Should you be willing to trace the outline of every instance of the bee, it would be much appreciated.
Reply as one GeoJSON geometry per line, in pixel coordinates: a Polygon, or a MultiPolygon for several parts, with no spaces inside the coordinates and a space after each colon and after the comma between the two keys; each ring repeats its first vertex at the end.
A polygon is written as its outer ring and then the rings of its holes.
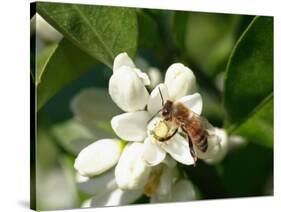
{"type": "Polygon", "coordinates": [[[190,153],[194,160],[194,165],[197,160],[197,156],[194,147],[195,145],[201,152],[206,152],[208,148],[208,137],[213,127],[204,117],[200,116],[188,108],[181,102],[175,102],[168,100],[164,101],[160,88],[159,89],[160,94],[162,101],[162,108],[156,113],[160,113],[164,120],[172,123],[176,126],[174,132],[168,136],[163,138],[159,138],[159,141],[163,142],[168,140],[174,136],[178,131],[179,127],[187,138],[190,150],[190,153]]]}

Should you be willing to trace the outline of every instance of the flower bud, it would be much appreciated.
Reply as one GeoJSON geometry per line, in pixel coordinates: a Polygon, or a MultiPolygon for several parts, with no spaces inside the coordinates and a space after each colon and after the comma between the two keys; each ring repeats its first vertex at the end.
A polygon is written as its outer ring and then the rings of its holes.
{"type": "Polygon", "coordinates": [[[75,161],[74,167],[78,171],[80,175],[88,177],[98,175],[108,170],[114,166],[117,162],[118,161],[122,151],[123,147],[122,142],[115,139],[103,139],[95,142],[85,148],[80,152],[75,161]]]}
{"type": "Polygon", "coordinates": [[[215,133],[219,139],[220,147],[220,149],[218,153],[212,157],[205,160],[206,162],[210,164],[214,164],[219,162],[224,158],[228,151],[229,146],[228,137],[226,131],[222,129],[216,128],[215,129],[215,133]]]}
{"type": "Polygon", "coordinates": [[[113,72],[114,72],[118,69],[123,66],[126,66],[131,68],[135,68],[135,65],[131,58],[130,58],[126,52],[124,52],[119,54],[115,57],[113,65],[113,72]]]}
{"type": "Polygon", "coordinates": [[[165,83],[168,88],[169,93],[171,100],[176,100],[188,94],[189,94],[193,93],[196,89],[196,82],[195,77],[192,71],[181,63],[173,63],[168,69],[165,76],[165,83]]]}
{"type": "Polygon", "coordinates": [[[139,77],[135,70],[127,66],[122,66],[115,71],[111,77],[109,81],[109,93],[113,101],[123,110],[127,112],[131,112],[144,109],[148,101],[149,94],[144,84],[143,79],[139,77]]]}

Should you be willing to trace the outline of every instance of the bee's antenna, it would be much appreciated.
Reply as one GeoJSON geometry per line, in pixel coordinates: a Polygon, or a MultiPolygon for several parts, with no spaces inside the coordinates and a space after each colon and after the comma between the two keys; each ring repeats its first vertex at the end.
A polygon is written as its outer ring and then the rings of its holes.
{"type": "Polygon", "coordinates": [[[162,106],[164,106],[164,101],[160,87],[158,87],[159,92],[161,97],[162,102],[162,106]]]}

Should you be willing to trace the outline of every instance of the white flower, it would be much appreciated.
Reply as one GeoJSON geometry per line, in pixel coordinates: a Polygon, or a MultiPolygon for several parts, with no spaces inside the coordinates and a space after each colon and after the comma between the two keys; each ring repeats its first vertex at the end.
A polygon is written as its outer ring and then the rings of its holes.
{"type": "MultiPolygon", "coordinates": [[[[80,152],[75,161],[74,167],[78,172],[81,175],[88,177],[95,177],[95,178],[111,169],[116,169],[116,180],[115,180],[115,171],[114,174],[114,184],[117,186],[116,181],[121,185],[119,187],[130,189],[132,188],[141,187],[145,182],[151,168],[147,166],[140,156],[142,152],[141,149],[142,143],[136,143],[133,145],[128,145],[123,152],[123,148],[126,143],[117,139],[99,139],[87,146],[80,152]],[[123,179],[124,175],[126,171],[126,178],[123,179]],[[130,167],[136,167],[133,171],[130,167]],[[119,174],[119,170],[121,170],[121,174],[119,174]]],[[[112,103],[109,96],[101,90],[95,89],[86,89],[75,96],[71,103],[71,107],[76,119],[93,133],[93,137],[102,137],[103,133],[107,138],[110,134],[98,129],[99,123],[109,122],[109,118],[118,111],[112,103]]],[[[89,142],[88,137],[84,138],[89,142]]],[[[75,141],[79,143],[79,140],[75,141]]],[[[87,187],[91,190],[91,187],[87,187]]],[[[82,141],[83,138],[79,139],[82,141]]]]}
{"type": "Polygon", "coordinates": [[[171,100],[176,100],[180,98],[188,93],[194,93],[196,89],[196,82],[195,77],[192,71],[181,63],[175,63],[170,66],[167,71],[165,77],[165,83],[167,86],[171,100]]]}
{"type": "Polygon", "coordinates": [[[150,84],[150,81],[147,75],[143,72],[136,68],[132,60],[128,57],[127,53],[121,53],[115,58],[113,68],[113,74],[110,79],[109,84],[109,93],[113,101],[123,110],[127,112],[130,112],[144,109],[148,100],[149,94],[145,86],[150,84]]]}
{"type": "MultiPolygon", "coordinates": [[[[190,69],[179,63],[177,63],[170,66],[167,71],[164,84],[160,84],[155,87],[148,98],[141,98],[136,100],[127,97],[135,96],[135,90],[142,90],[144,87],[144,83],[140,84],[141,79],[140,76],[138,82],[133,82],[134,90],[129,90],[121,87],[124,84],[123,80],[123,76],[118,76],[114,73],[110,80],[114,79],[115,83],[120,81],[121,85],[116,94],[111,90],[111,96],[114,101],[122,99],[122,105],[142,105],[142,107],[132,111],[118,115],[112,118],[111,125],[116,134],[122,139],[131,142],[137,142],[144,141],[144,149],[143,158],[151,166],[157,165],[163,161],[167,153],[173,157],[177,161],[186,165],[190,165],[194,163],[194,160],[190,153],[188,139],[177,133],[169,140],[164,142],[160,142],[151,134],[155,134],[159,137],[165,137],[173,132],[173,127],[164,121],[162,117],[157,117],[150,121],[151,118],[164,106],[161,97],[160,90],[164,101],[168,100],[172,100],[175,102],[180,102],[198,115],[200,115],[202,110],[202,99],[200,93],[193,93],[196,86],[194,75],[190,69]],[[143,109],[147,104],[147,110],[143,109]]],[[[208,139],[208,149],[206,153],[203,153],[195,148],[199,158],[210,158],[220,150],[219,141],[216,135],[208,139]]],[[[117,56],[114,62],[114,69],[120,70],[125,67],[130,70],[135,68],[134,64],[127,54],[122,53],[117,56]]],[[[109,91],[113,88],[109,83],[109,91]]]]}
{"type": "Polygon", "coordinates": [[[82,204],[82,207],[90,207],[111,206],[128,204],[137,200],[143,193],[143,187],[149,176],[151,167],[147,166],[141,157],[142,149],[142,143],[127,144],[123,152],[124,142],[116,139],[102,139],[93,143],[82,150],[76,158],[74,166],[77,171],[77,181],[79,190],[94,197],[89,199],[82,204]]]}
{"type": "Polygon", "coordinates": [[[143,143],[135,143],[127,144],[123,151],[124,143],[116,139],[101,139],[91,144],[82,150],[77,157],[75,161],[74,168],[78,171],[79,175],[86,177],[91,177],[99,175],[105,172],[110,169],[116,165],[115,170],[115,180],[119,188],[127,190],[133,190],[142,188],[146,182],[149,176],[151,168],[145,162],[142,158],[143,150],[143,143]]]}
{"type": "MultiPolygon", "coordinates": [[[[189,180],[180,176],[176,165],[176,161],[186,165],[194,164],[194,159],[191,154],[188,138],[183,131],[170,121],[165,120],[159,113],[168,99],[175,103],[180,102],[197,115],[201,115],[203,105],[201,95],[195,92],[196,88],[196,83],[194,75],[190,69],[179,63],[171,65],[168,69],[165,78],[165,82],[156,86],[149,95],[146,86],[151,84],[147,74],[138,69],[126,53],[121,53],[114,59],[113,72],[109,82],[109,94],[112,99],[125,113],[114,115],[111,121],[111,128],[120,139],[100,139],[82,150],[76,159],[74,166],[79,173],[78,185],[80,190],[95,197],[82,204],[86,206],[97,206],[126,204],[136,200],[143,192],[151,198],[151,202],[184,201],[195,199],[195,188],[189,180]],[[170,137],[164,141],[160,139],[170,137]]],[[[208,163],[217,163],[225,156],[228,148],[227,136],[224,130],[210,127],[209,131],[207,152],[203,152],[194,145],[194,150],[198,158],[204,159],[208,163]]],[[[84,98],[75,98],[71,105],[76,117],[90,128],[97,125],[88,120],[100,116],[90,112],[95,103],[89,100],[89,95],[85,93],[84,98]]]]}
{"type": "Polygon", "coordinates": [[[77,171],[77,181],[79,190],[94,197],[89,199],[82,204],[82,207],[91,207],[112,206],[128,204],[137,200],[143,193],[143,185],[147,180],[151,168],[147,166],[141,158],[141,147],[142,143],[127,144],[123,152],[124,142],[116,139],[101,139],[91,144],[82,150],[76,158],[74,166],[77,171]],[[122,190],[122,184],[123,185],[126,190],[122,190]]]}

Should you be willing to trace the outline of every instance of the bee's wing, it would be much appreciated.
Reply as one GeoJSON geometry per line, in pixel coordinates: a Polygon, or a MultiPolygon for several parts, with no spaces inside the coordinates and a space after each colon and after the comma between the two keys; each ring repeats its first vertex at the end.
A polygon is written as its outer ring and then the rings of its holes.
{"type": "Polygon", "coordinates": [[[213,132],[214,130],[214,128],[212,124],[210,124],[210,123],[206,118],[199,115],[195,113],[193,113],[194,118],[196,118],[201,124],[204,129],[209,132],[213,132]]]}

